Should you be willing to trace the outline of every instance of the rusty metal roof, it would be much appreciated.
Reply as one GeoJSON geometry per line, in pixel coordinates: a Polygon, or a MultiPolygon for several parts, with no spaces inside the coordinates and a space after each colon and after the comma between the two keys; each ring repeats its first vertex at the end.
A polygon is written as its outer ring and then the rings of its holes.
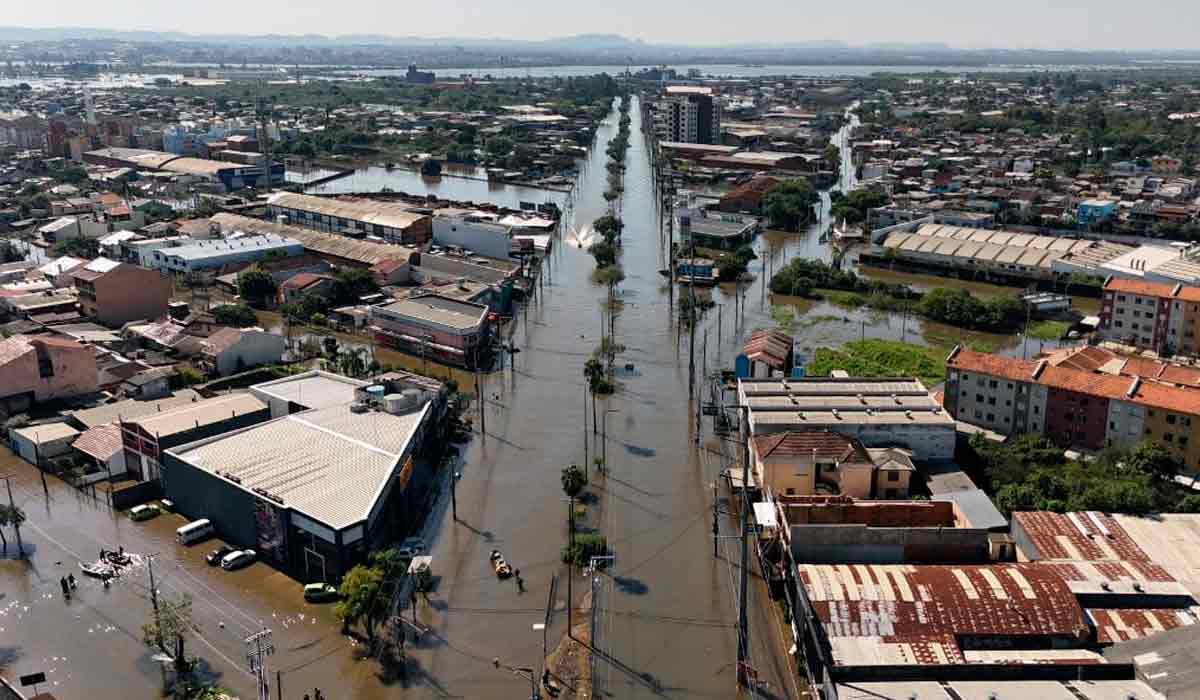
{"type": "Polygon", "coordinates": [[[1035,564],[954,565],[798,565],[798,574],[813,608],[829,637],[835,662],[841,665],[913,664],[956,664],[965,662],[957,640],[964,636],[999,637],[1052,637],[1083,641],[1090,635],[1084,613],[1065,581],[1052,568],[1035,564]]]}

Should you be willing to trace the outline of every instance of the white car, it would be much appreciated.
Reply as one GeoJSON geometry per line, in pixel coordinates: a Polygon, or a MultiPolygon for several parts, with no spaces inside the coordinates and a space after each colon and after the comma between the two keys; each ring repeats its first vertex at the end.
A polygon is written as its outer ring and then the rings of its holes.
{"type": "Polygon", "coordinates": [[[220,564],[221,568],[229,571],[243,567],[253,562],[256,556],[256,551],[249,549],[232,552],[222,559],[220,564]]]}

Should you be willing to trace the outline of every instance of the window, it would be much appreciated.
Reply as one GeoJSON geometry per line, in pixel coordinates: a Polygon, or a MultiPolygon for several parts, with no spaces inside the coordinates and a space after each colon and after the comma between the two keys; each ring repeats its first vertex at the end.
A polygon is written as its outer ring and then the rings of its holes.
{"type": "Polygon", "coordinates": [[[965,390],[964,389],[961,393],[962,398],[963,397],[967,397],[968,396],[968,392],[965,390]]]}
{"type": "Polygon", "coordinates": [[[1176,424],[1176,416],[1173,414],[1167,414],[1166,419],[1166,423],[1172,425],[1176,424]]]}
{"type": "Polygon", "coordinates": [[[1115,422],[1111,421],[1110,420],[1109,429],[1111,430],[1115,430],[1116,426],[1115,422]]]}
{"type": "Polygon", "coordinates": [[[1184,446],[1188,444],[1188,436],[1184,435],[1181,435],[1178,440],[1178,444],[1181,446],[1184,446]]]}
{"type": "Polygon", "coordinates": [[[1033,413],[1036,415],[1040,413],[1040,407],[1036,405],[1034,406],[1033,407],[1033,413]]]}
{"type": "Polygon", "coordinates": [[[987,401],[988,405],[995,406],[997,402],[995,395],[990,397],[989,396],[987,401]]]}
{"type": "Polygon", "coordinates": [[[1122,302],[1126,301],[1126,299],[1125,295],[1118,295],[1117,297],[1117,301],[1122,302]]]}
{"type": "Polygon", "coordinates": [[[785,490],[786,495],[791,496],[795,495],[795,488],[790,488],[790,487],[785,490]]]}
{"type": "Polygon", "coordinates": [[[995,389],[998,388],[998,382],[995,380],[990,380],[989,383],[989,388],[995,389]]]}
{"type": "Polygon", "coordinates": [[[991,413],[988,413],[986,419],[989,422],[995,422],[995,415],[991,413]]]}
{"type": "Polygon", "coordinates": [[[983,416],[982,411],[977,409],[976,411],[975,409],[974,415],[975,419],[982,419],[983,416]]]}
{"type": "Polygon", "coordinates": [[[899,481],[899,471],[888,471],[886,474],[886,479],[890,482],[894,482],[899,481]]]}
{"type": "Polygon", "coordinates": [[[984,396],[981,394],[977,394],[976,397],[976,402],[981,403],[984,401],[984,396]]]}
{"type": "Polygon", "coordinates": [[[1121,321],[1115,321],[1114,320],[1113,325],[1118,328],[1123,327],[1123,322],[1121,321]]]}

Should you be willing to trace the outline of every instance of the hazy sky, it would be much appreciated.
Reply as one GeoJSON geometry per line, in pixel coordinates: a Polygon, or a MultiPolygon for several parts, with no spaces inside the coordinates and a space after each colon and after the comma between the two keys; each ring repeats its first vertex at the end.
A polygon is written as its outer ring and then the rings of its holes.
{"type": "Polygon", "coordinates": [[[237,3],[172,0],[3,0],[0,24],[12,26],[82,26],[125,29],[173,30],[200,33],[376,33],[401,36],[449,36],[541,39],[579,33],[616,33],[653,42],[712,44],[840,39],[852,43],[887,41],[941,41],[957,47],[1066,48],[1196,48],[1200,34],[1200,3],[1195,0],[1144,0],[1134,3],[1117,0],[1009,0],[1001,3],[972,0],[759,0],[751,3],[726,0],[500,0],[255,0],[237,3]]]}

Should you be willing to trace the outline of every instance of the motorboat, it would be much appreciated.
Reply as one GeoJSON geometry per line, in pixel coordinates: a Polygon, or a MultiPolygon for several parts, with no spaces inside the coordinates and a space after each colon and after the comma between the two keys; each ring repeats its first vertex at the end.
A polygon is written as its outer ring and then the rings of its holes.
{"type": "Polygon", "coordinates": [[[107,580],[113,578],[117,575],[116,569],[110,564],[99,559],[98,561],[90,564],[79,563],[81,571],[86,575],[103,580],[107,580]]]}

